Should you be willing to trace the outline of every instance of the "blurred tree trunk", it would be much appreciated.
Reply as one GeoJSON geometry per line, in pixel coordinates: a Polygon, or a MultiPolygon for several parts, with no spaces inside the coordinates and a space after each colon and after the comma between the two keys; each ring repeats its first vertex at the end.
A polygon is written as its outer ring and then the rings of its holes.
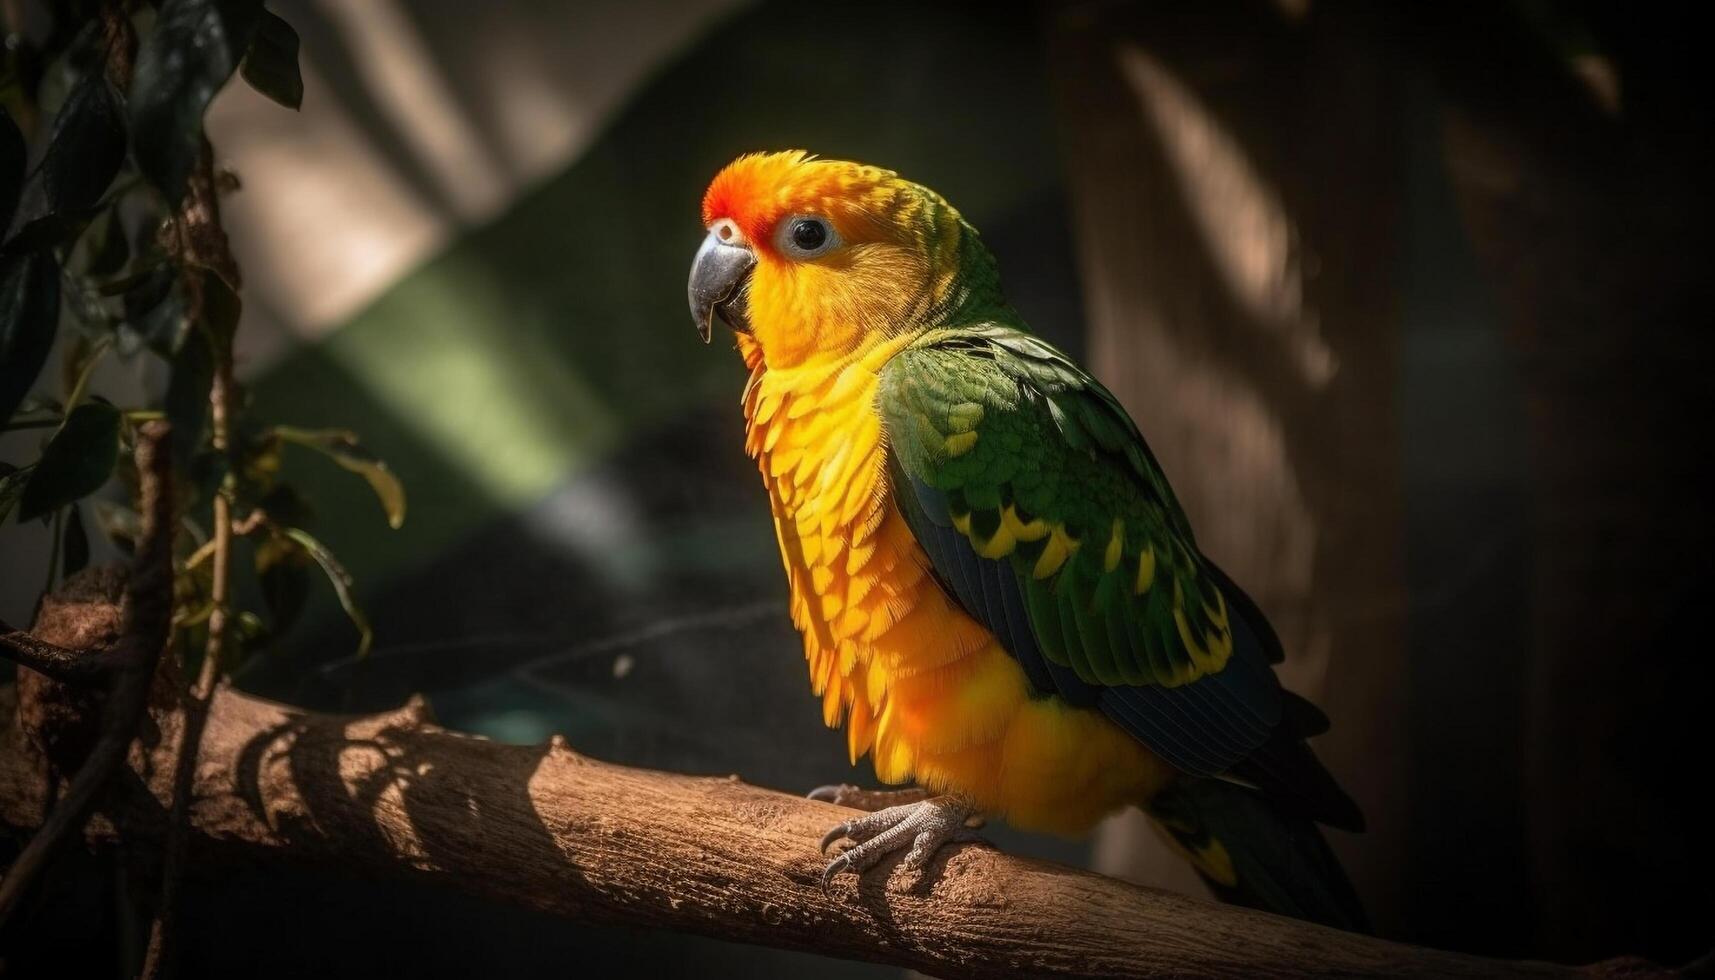
{"type": "Polygon", "coordinates": [[[1523,364],[1533,497],[1532,653],[1525,756],[1535,893],[1535,951],[1562,958],[1619,948],[1672,958],[1690,954],[1715,925],[1715,862],[1707,837],[1708,706],[1713,675],[1706,615],[1715,560],[1708,426],[1715,361],[1708,242],[1711,228],[1708,75],[1705,35],[1673,7],[1610,9],[1584,4],[1526,21],[1480,5],[1436,19],[1427,53],[1447,98],[1446,153],[1467,228],[1508,321],[1508,338],[1523,364]]]}
{"type": "MultiPolygon", "coordinates": [[[[1699,34],[1664,6],[1649,16],[1588,4],[1460,4],[1407,8],[1323,0],[1048,5],[1048,20],[1096,371],[1138,417],[1199,530],[1201,544],[1270,612],[1290,653],[1284,680],[1327,706],[1335,725],[1317,748],[1367,810],[1371,832],[1335,841],[1384,933],[1434,944],[1577,959],[1626,950],[1675,961],[1696,952],[1715,919],[1715,857],[1703,841],[1710,642],[1699,617],[1715,568],[1707,423],[1715,356],[1708,250],[1711,164],[1699,34]],[[1499,319],[1512,360],[1496,369],[1522,390],[1524,459],[1514,470],[1529,516],[1482,502],[1507,486],[1461,476],[1459,466],[1511,448],[1507,399],[1481,401],[1455,369],[1421,363],[1465,342],[1448,332],[1499,319]],[[1499,312],[1449,314],[1436,290],[1452,269],[1460,287],[1480,276],[1499,312]],[[1443,223],[1450,197],[1468,240],[1446,243],[1417,226],[1443,223]],[[1405,348],[1400,324],[1406,305],[1430,335],[1405,348]],[[1398,406],[1408,398],[1420,429],[1405,429],[1398,406]],[[1518,556],[1513,564],[1477,560],[1495,548],[1518,556]],[[1460,269],[1449,253],[1470,250],[1477,270],[1460,269]]],[[[1111,829],[1098,854],[1107,869],[1195,888],[1137,820],[1111,829]]]]}
{"type": "MultiPolygon", "coordinates": [[[[1370,833],[1334,839],[1383,933],[1397,933],[1407,826],[1404,625],[1398,437],[1393,401],[1397,354],[1393,282],[1405,96],[1400,73],[1375,47],[1346,43],[1351,12],[1302,11],[1297,4],[1124,4],[1051,7],[1050,28],[1095,371],[1129,407],[1166,469],[1199,534],[1199,543],[1268,611],[1288,651],[1283,680],[1328,709],[1335,726],[1316,748],[1367,811],[1370,833]]],[[[1155,883],[1198,887],[1136,817],[1109,828],[1097,851],[1105,869],[1155,883]]]]}

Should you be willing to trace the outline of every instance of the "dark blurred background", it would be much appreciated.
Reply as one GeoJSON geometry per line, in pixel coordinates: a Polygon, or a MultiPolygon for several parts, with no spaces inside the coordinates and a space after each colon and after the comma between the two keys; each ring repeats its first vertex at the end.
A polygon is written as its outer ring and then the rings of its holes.
{"type": "MultiPolygon", "coordinates": [[[[628,764],[739,775],[787,791],[873,775],[846,767],[843,736],[823,730],[790,625],[765,500],[742,446],[737,355],[698,344],[682,302],[702,187],[738,152],[795,147],[885,165],[943,192],[985,233],[1016,304],[1038,331],[1083,359],[1125,400],[1168,471],[1208,551],[1260,600],[1286,641],[1288,683],[1323,704],[1335,723],[1317,748],[1367,809],[1371,831],[1334,840],[1384,936],[1494,955],[1581,960],[1631,953],[1678,963],[1715,943],[1715,866],[1705,834],[1711,680],[1709,398],[1709,65],[1700,31],[1677,6],[1531,1],[1406,5],[1304,0],[997,5],[279,0],[270,4],[301,33],[306,99],[295,116],[231,85],[209,117],[213,145],[248,185],[225,209],[247,280],[240,370],[261,414],[293,425],[353,428],[400,474],[411,496],[405,528],[388,531],[366,486],[306,453],[286,460],[317,505],[317,530],[355,574],[379,639],[366,661],[331,595],[318,595],[293,639],[237,679],[244,689],[311,707],[378,710],[423,690],[446,725],[525,743],[562,731],[579,750],[628,764]]],[[[318,875],[247,872],[189,883],[190,975],[563,975],[569,968],[744,975],[879,975],[890,971],[685,937],[577,927],[418,888],[318,875]]],[[[66,936],[102,970],[122,940],[107,866],[72,854],[29,926],[63,971],[66,936]]],[[[1004,846],[1201,894],[1134,814],[1113,819],[1088,843],[997,832],[1004,846]]],[[[5,529],[0,617],[27,622],[45,562],[45,533],[5,529]]],[[[98,384],[152,391],[162,379],[115,366],[98,384]]]]}

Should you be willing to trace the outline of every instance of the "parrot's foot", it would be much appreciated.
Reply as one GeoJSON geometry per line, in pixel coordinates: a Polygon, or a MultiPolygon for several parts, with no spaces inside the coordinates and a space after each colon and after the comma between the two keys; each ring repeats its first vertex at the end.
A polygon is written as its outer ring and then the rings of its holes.
{"type": "Polygon", "coordinates": [[[807,793],[807,798],[873,813],[891,807],[919,802],[931,797],[929,791],[919,787],[897,790],[868,790],[849,784],[819,786],[807,793]]]}
{"type": "Polygon", "coordinates": [[[877,864],[888,855],[910,845],[900,867],[910,871],[921,870],[941,846],[948,843],[978,839],[977,833],[966,824],[975,814],[975,809],[959,797],[939,796],[904,805],[892,806],[837,825],[824,836],[821,846],[824,851],[837,840],[848,839],[854,843],[830,862],[822,874],[824,890],[836,875],[848,870],[860,875],[877,864]]]}

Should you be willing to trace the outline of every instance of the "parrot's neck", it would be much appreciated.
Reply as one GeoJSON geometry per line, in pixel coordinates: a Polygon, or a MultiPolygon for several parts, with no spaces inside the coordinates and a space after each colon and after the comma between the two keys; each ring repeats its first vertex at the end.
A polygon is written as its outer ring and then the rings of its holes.
{"type": "Polygon", "coordinates": [[[874,396],[881,368],[898,351],[909,345],[915,334],[875,340],[849,352],[819,356],[787,366],[770,365],[758,342],[740,333],[737,342],[751,373],[742,398],[747,425],[747,453],[757,460],[772,493],[794,508],[817,496],[848,491],[852,480],[882,484],[880,470],[870,475],[862,465],[880,466],[884,450],[874,396]]]}

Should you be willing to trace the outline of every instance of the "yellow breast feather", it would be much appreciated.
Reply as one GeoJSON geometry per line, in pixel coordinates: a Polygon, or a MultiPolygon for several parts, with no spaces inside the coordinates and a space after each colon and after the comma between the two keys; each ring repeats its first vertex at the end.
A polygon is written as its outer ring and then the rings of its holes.
{"type": "Polygon", "coordinates": [[[891,497],[885,433],[874,405],[879,371],[903,341],[834,358],[769,369],[752,341],[739,337],[751,375],[742,399],[748,427],[746,443],[767,488],[788,585],[791,618],[801,633],[813,691],[821,698],[825,723],[845,726],[851,760],[871,754],[878,778],[887,783],[917,782],[937,792],[957,792],[1024,827],[1078,834],[1119,805],[1144,800],[1171,776],[1161,763],[1098,714],[1032,695],[1023,671],[991,634],[949,599],[891,497]]]}

